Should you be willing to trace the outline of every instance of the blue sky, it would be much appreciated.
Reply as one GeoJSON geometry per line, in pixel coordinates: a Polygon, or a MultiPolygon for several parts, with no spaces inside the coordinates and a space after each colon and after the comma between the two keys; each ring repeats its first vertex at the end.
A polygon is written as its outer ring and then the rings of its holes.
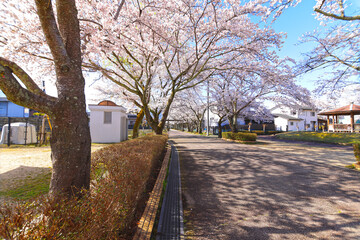
{"type": "MultiPolygon", "coordinates": [[[[313,8],[316,2],[315,0],[304,0],[297,6],[286,9],[273,25],[276,32],[286,32],[287,34],[283,47],[279,53],[282,58],[287,56],[294,59],[298,61],[301,59],[301,54],[308,52],[312,50],[314,46],[312,43],[299,44],[299,41],[302,35],[308,32],[311,32],[316,29],[320,27],[319,21],[315,19],[313,8]]],[[[324,71],[316,71],[300,76],[298,79],[299,84],[309,89],[309,90],[313,90],[315,85],[316,78],[323,76],[324,71]]],[[[353,6],[349,8],[349,13],[352,13],[352,10],[356,9],[360,9],[360,0],[348,0],[347,2],[351,3],[353,6]]],[[[5,95],[0,91],[0,97],[5,95]]]]}
{"type": "MultiPolygon", "coordinates": [[[[314,30],[323,28],[318,20],[315,19],[315,15],[313,9],[316,3],[316,0],[302,0],[302,2],[295,7],[288,8],[284,12],[273,25],[274,30],[277,32],[286,32],[287,34],[283,47],[279,54],[282,58],[287,56],[298,61],[302,58],[301,54],[311,51],[315,46],[313,43],[305,43],[299,44],[301,37],[305,34],[314,30]]],[[[310,90],[314,90],[315,86],[315,81],[320,77],[324,76],[324,70],[317,70],[298,77],[298,83],[310,90]]],[[[360,8],[360,0],[347,0],[348,3],[353,4],[346,11],[347,15],[352,13],[360,8]]]]}

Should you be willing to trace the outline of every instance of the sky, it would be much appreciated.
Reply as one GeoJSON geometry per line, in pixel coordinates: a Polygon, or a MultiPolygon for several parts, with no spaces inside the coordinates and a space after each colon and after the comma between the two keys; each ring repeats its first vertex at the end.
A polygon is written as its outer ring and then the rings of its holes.
{"type": "MultiPolygon", "coordinates": [[[[274,30],[277,32],[287,32],[287,37],[283,46],[279,54],[280,57],[285,57],[287,56],[297,61],[302,60],[302,54],[309,52],[316,46],[312,43],[300,43],[301,38],[304,34],[312,32],[317,29],[323,28],[315,17],[314,11],[313,9],[316,3],[316,0],[304,0],[296,6],[286,9],[273,25],[274,30]]],[[[315,83],[318,78],[323,78],[325,70],[317,70],[300,76],[297,80],[300,85],[307,88],[312,91],[316,87],[315,83]]],[[[351,5],[346,11],[350,13],[360,8],[360,0],[347,0],[351,5]]]]}
{"type": "MultiPolygon", "coordinates": [[[[287,37],[282,48],[279,53],[279,57],[290,57],[297,61],[301,61],[302,54],[311,51],[315,45],[312,43],[299,44],[300,38],[305,34],[313,31],[318,28],[321,28],[319,21],[315,19],[313,8],[316,2],[315,0],[304,0],[295,7],[291,7],[285,10],[281,16],[277,19],[273,25],[274,30],[277,32],[283,32],[287,33],[287,37]]],[[[324,70],[321,71],[316,71],[302,75],[297,80],[300,85],[314,91],[316,79],[324,76],[324,70]]],[[[91,85],[92,81],[88,79],[86,86],[87,103],[95,103],[97,94],[93,86],[95,85],[91,85]]],[[[52,86],[50,82],[47,82],[47,93],[51,95],[56,95],[56,90],[54,86],[52,86]]],[[[360,0],[348,0],[353,6],[348,10],[360,8],[360,0]]],[[[4,96],[0,91],[0,97],[4,96]]]]}

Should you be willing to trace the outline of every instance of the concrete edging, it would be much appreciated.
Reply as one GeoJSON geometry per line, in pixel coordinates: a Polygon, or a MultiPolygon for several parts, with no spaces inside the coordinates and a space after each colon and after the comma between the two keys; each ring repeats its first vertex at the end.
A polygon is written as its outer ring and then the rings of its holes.
{"type": "Polygon", "coordinates": [[[159,205],[163,187],[163,183],[165,179],[167,171],[168,164],[170,159],[171,148],[170,144],[168,144],[166,153],[159,174],[149,198],[145,209],[141,218],[138,225],[137,230],[132,240],[143,240],[150,239],[152,231],[154,226],[157,210],[159,205]]]}

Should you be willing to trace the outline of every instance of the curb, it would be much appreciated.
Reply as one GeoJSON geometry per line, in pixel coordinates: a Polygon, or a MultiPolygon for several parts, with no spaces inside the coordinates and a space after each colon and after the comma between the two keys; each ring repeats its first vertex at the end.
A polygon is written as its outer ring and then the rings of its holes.
{"type": "Polygon", "coordinates": [[[166,176],[168,164],[170,159],[171,147],[169,143],[162,165],[162,166],[157,179],[154,186],[149,198],[145,209],[137,227],[137,230],[132,240],[145,240],[150,239],[151,235],[154,225],[157,211],[160,201],[160,197],[162,193],[163,185],[166,176]]]}

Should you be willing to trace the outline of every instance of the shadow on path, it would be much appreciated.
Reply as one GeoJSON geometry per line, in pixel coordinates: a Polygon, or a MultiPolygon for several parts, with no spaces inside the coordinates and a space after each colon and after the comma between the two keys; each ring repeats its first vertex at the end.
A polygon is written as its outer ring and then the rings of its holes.
{"type": "Polygon", "coordinates": [[[175,142],[180,153],[181,167],[185,205],[186,234],[189,239],[360,239],[360,204],[359,200],[360,192],[360,173],[337,166],[326,164],[326,160],[316,154],[326,156],[326,152],[320,153],[308,152],[304,147],[304,154],[284,151],[273,151],[253,146],[238,144],[216,139],[175,132],[171,132],[171,139],[175,142]]]}

